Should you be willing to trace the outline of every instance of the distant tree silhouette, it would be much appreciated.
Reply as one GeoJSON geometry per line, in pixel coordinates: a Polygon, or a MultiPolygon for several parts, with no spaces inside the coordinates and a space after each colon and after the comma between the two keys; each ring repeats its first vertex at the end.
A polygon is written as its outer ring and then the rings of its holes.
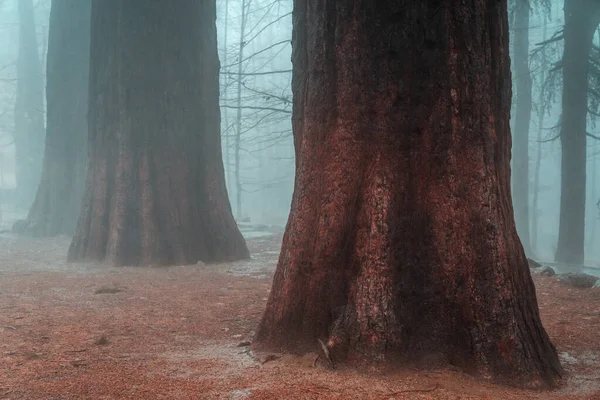
{"type": "Polygon", "coordinates": [[[220,144],[219,77],[214,1],[181,0],[173,3],[160,0],[92,0],[89,124],[89,162],[86,188],[77,230],[69,251],[69,260],[105,260],[118,265],[177,264],[241,259],[249,256],[245,242],[233,218],[226,191],[220,144]]]}
{"type": "Polygon", "coordinates": [[[84,188],[87,157],[87,111],[89,67],[90,18],[91,0],[53,0],[51,7],[47,64],[47,121],[45,150],[42,176],[35,200],[25,221],[15,224],[15,231],[36,236],[50,236],[62,234],[72,235],[75,229],[84,188]]]}

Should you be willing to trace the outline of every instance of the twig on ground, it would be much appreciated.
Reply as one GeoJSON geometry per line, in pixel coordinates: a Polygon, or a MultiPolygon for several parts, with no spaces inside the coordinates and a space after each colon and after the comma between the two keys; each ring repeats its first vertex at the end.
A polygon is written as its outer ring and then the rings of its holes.
{"type": "Polygon", "coordinates": [[[109,341],[106,335],[104,334],[97,339],[93,342],[97,345],[106,345],[110,342],[109,341]]]}
{"type": "Polygon", "coordinates": [[[2,327],[8,329],[15,330],[18,328],[16,327],[7,325],[3,325],[2,327]]]}
{"type": "Polygon", "coordinates": [[[266,355],[266,356],[261,362],[261,364],[264,364],[268,362],[276,360],[280,358],[278,355],[272,354],[268,354],[270,355],[266,355]]]}
{"type": "Polygon", "coordinates": [[[436,390],[440,387],[438,383],[437,382],[433,388],[425,389],[410,389],[398,391],[393,392],[386,395],[387,396],[393,396],[398,394],[407,393],[423,393],[432,392],[436,390]]]}
{"type": "Polygon", "coordinates": [[[93,293],[96,294],[115,294],[123,291],[119,288],[117,287],[113,287],[103,286],[102,287],[98,289],[93,293]]]}
{"type": "Polygon", "coordinates": [[[58,360],[48,360],[48,361],[56,363],[61,363],[70,364],[76,367],[82,366],[89,365],[90,362],[97,361],[102,361],[102,359],[97,359],[93,360],[87,359],[81,359],[69,360],[62,359],[58,360]]]}
{"type": "Polygon", "coordinates": [[[87,351],[87,348],[82,348],[84,349],[72,350],[67,350],[63,352],[65,353],[78,353],[87,351]]]}
{"type": "Polygon", "coordinates": [[[327,347],[323,342],[321,339],[317,339],[321,349],[324,355],[328,362],[328,364],[331,368],[335,368],[335,366],[330,357],[329,349],[327,347]]]}

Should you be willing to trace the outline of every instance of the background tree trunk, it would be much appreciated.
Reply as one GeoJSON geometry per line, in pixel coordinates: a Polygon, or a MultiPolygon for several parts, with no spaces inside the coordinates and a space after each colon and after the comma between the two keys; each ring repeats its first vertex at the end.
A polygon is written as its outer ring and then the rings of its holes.
{"type": "Polygon", "coordinates": [[[51,8],[47,65],[47,130],[43,172],[37,194],[26,221],[15,225],[19,232],[37,236],[50,236],[62,234],[72,235],[75,229],[85,183],[87,151],[87,112],[89,68],[90,16],[91,0],[53,0],[51,8]]]}
{"type": "Polygon", "coordinates": [[[241,92],[243,76],[242,77],[244,55],[245,39],[247,16],[248,18],[246,0],[241,0],[241,17],[240,36],[238,56],[237,92],[237,112],[236,119],[235,142],[235,148],[234,152],[235,158],[235,172],[236,214],[239,220],[240,219],[244,218],[242,207],[242,194],[243,188],[241,180],[241,161],[240,159],[242,127],[242,115],[241,92]]]}
{"type": "Polygon", "coordinates": [[[37,185],[39,184],[44,150],[44,127],[43,80],[35,28],[32,0],[18,0],[20,25],[19,36],[19,49],[17,61],[17,74],[18,78],[15,108],[15,131],[14,135],[16,168],[16,196],[19,205],[28,208],[35,197],[37,185]]]}
{"type": "MultiPolygon", "coordinates": [[[[540,86],[538,90],[537,125],[536,152],[534,175],[534,181],[532,205],[531,212],[532,216],[531,221],[531,239],[532,251],[539,252],[539,245],[538,241],[539,227],[538,223],[540,215],[539,206],[540,184],[540,180],[542,157],[542,135],[544,123],[545,110],[544,103],[546,95],[546,73],[548,66],[546,48],[542,47],[540,50],[542,63],[540,69],[540,79],[539,77],[540,86]]],[[[547,36],[547,32],[548,18],[544,16],[543,23],[543,35],[542,40],[546,42],[547,36]]]]}
{"type": "Polygon", "coordinates": [[[513,148],[514,154],[514,172],[513,176],[514,184],[513,201],[515,212],[515,220],[518,233],[526,254],[531,255],[530,225],[529,212],[529,131],[532,109],[532,81],[529,66],[529,26],[530,0],[516,0],[515,4],[514,31],[514,76],[516,85],[516,110],[514,130],[514,144],[513,148]]]}
{"type": "Polygon", "coordinates": [[[393,0],[316,1],[298,0],[294,3],[293,67],[293,127],[296,155],[296,179],[291,212],[270,296],[254,342],[257,348],[304,351],[317,349],[317,338],[327,343],[334,361],[357,363],[436,362],[455,364],[467,372],[501,382],[534,386],[552,385],[559,379],[561,368],[556,351],[540,322],[536,298],[524,251],[517,235],[511,201],[509,164],[511,143],[509,123],[511,89],[506,1],[488,0],[461,6],[432,0],[406,3],[393,0]]]}
{"type": "MultiPolygon", "coordinates": [[[[232,135],[229,128],[228,107],[223,107],[223,120],[225,123],[225,140],[224,159],[226,182],[226,186],[229,194],[232,193],[231,185],[232,185],[231,179],[230,146],[230,138],[232,135]]],[[[229,0],[224,0],[224,18],[223,41],[223,64],[227,69],[229,65],[228,62],[228,31],[229,27],[228,20],[229,0]]],[[[225,83],[220,86],[225,88],[224,93],[224,97],[228,98],[227,94],[229,89],[230,79],[229,74],[223,74],[222,77],[225,83]]]]}
{"type": "MultiPolygon", "coordinates": [[[[598,220],[600,216],[598,213],[599,210],[594,207],[592,210],[592,214],[589,220],[590,226],[591,224],[589,237],[587,245],[591,250],[588,258],[597,256],[598,252],[598,242],[596,237],[598,220]]],[[[591,198],[591,204],[599,204],[596,202],[600,202],[597,192],[597,183],[598,179],[597,175],[598,169],[598,162],[599,152],[597,151],[593,156],[592,163],[591,186],[590,190],[591,198]]]]}
{"type": "Polygon", "coordinates": [[[216,36],[216,7],[214,1],[180,0],[173,4],[160,0],[92,0],[91,37],[89,127],[89,159],[86,189],[77,230],[69,251],[69,260],[106,260],[117,265],[160,265],[232,260],[250,257],[245,242],[233,218],[226,191],[220,141],[219,82],[219,67],[216,36]]]}
{"type": "Polygon", "coordinates": [[[586,182],[586,139],[589,57],[594,33],[599,21],[600,14],[598,10],[600,4],[595,0],[565,0],[564,11],[565,15],[563,67],[562,122],[560,134],[562,151],[561,172],[561,197],[559,234],[555,260],[571,266],[577,271],[584,262],[586,182]]]}

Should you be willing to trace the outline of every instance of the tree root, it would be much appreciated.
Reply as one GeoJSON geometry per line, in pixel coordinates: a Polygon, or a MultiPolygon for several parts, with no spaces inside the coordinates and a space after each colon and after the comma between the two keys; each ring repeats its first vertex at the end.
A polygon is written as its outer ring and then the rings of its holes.
{"type": "MultiPolygon", "coordinates": [[[[323,354],[325,359],[327,360],[329,368],[334,369],[335,369],[335,365],[332,360],[330,356],[330,353],[328,348],[325,344],[321,339],[317,339],[318,343],[319,343],[320,353],[322,353],[323,354]]],[[[316,361],[315,359],[315,363],[316,365],[316,361]]]]}

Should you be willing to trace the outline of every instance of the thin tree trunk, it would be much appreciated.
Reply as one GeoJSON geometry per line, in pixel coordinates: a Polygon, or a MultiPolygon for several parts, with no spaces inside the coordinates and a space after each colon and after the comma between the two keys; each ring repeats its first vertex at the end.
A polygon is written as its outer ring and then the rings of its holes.
{"type": "MultiPolygon", "coordinates": [[[[594,208],[592,212],[591,225],[590,237],[588,242],[588,246],[593,249],[595,249],[590,252],[591,256],[595,256],[598,248],[597,244],[597,228],[598,220],[600,217],[597,210],[594,208]]],[[[597,161],[599,156],[597,151],[593,156],[592,167],[591,188],[592,204],[600,204],[600,199],[597,192],[597,173],[598,165],[597,161]]]]}
{"type": "Polygon", "coordinates": [[[516,0],[515,8],[514,39],[514,74],[516,86],[516,112],[513,138],[514,142],[513,149],[514,154],[513,169],[514,190],[513,195],[513,201],[515,212],[515,219],[517,230],[526,254],[531,256],[529,206],[529,133],[532,105],[532,81],[529,66],[529,24],[530,0],[516,0]]]}
{"type": "Polygon", "coordinates": [[[51,8],[47,65],[47,102],[48,106],[46,142],[43,173],[36,197],[26,220],[15,224],[12,230],[36,236],[71,235],[75,232],[78,214],[85,185],[85,178],[87,155],[87,109],[89,74],[89,62],[90,22],[91,0],[53,0],[51,8]]]}
{"type": "MultiPolygon", "coordinates": [[[[540,76],[540,84],[538,100],[538,113],[537,111],[538,122],[535,165],[534,176],[534,188],[532,206],[532,216],[531,243],[535,252],[539,255],[539,245],[538,240],[539,228],[538,224],[539,218],[539,204],[540,182],[540,177],[542,154],[542,135],[544,123],[544,105],[546,90],[546,72],[548,68],[548,64],[546,58],[546,50],[542,47],[540,56],[542,61],[540,76]]],[[[543,27],[543,41],[547,40],[547,18],[544,16],[543,27]]]]}
{"type": "Polygon", "coordinates": [[[460,5],[433,0],[405,3],[394,0],[296,0],[294,4],[293,65],[293,130],[296,154],[296,179],[291,211],[269,299],[255,339],[255,347],[300,352],[318,350],[317,338],[327,345],[332,361],[381,366],[402,362],[454,364],[469,373],[507,383],[533,387],[556,384],[562,371],[556,351],[541,324],[534,288],[527,261],[516,231],[511,201],[509,164],[511,145],[509,122],[511,87],[506,1],[488,0],[460,5]]]}
{"type": "MultiPolygon", "coordinates": [[[[594,208],[592,212],[591,231],[590,233],[589,246],[595,249],[591,253],[591,257],[596,257],[599,255],[598,250],[599,246],[595,243],[599,243],[597,239],[597,226],[600,219],[600,196],[597,191],[598,175],[598,159],[600,156],[600,147],[599,150],[594,151],[592,165],[592,176],[591,180],[592,184],[591,190],[592,198],[592,204],[596,204],[597,210],[594,208]]],[[[600,28],[596,28],[596,32],[598,35],[598,43],[600,43],[600,28]]]]}
{"type": "MultiPolygon", "coordinates": [[[[230,137],[228,113],[228,108],[224,107],[223,111],[226,130],[224,156],[225,154],[225,166],[226,184],[228,191],[228,196],[231,192],[231,188],[230,169],[231,168],[230,161],[230,137]]],[[[223,64],[228,68],[228,61],[227,63],[228,55],[228,14],[229,0],[225,0],[224,32],[224,45],[223,64]]],[[[225,84],[225,97],[228,98],[227,91],[229,84],[229,74],[224,74],[225,84]]]]}
{"type": "Polygon", "coordinates": [[[243,57],[245,44],[245,30],[247,15],[246,4],[246,0],[242,0],[241,6],[242,10],[238,59],[237,94],[237,108],[236,125],[235,148],[235,171],[236,193],[236,213],[238,218],[243,218],[242,211],[242,189],[240,165],[241,130],[242,129],[241,122],[242,118],[241,99],[243,57]]]}
{"type": "Polygon", "coordinates": [[[37,185],[39,184],[44,150],[44,119],[43,84],[42,71],[38,50],[32,0],[20,0],[18,3],[20,20],[19,49],[17,64],[17,92],[15,108],[15,131],[14,135],[17,185],[16,193],[19,204],[28,208],[35,197],[37,185]]]}
{"type": "MultiPolygon", "coordinates": [[[[47,63],[47,59],[48,43],[49,39],[47,36],[46,30],[43,27],[41,28],[42,32],[42,38],[40,60],[40,67],[43,68],[47,63]]],[[[43,75],[42,74],[43,86],[46,82],[47,78],[47,76],[45,80],[43,75]]]]}
{"type": "Polygon", "coordinates": [[[562,151],[561,174],[561,197],[559,234],[555,260],[568,266],[574,270],[579,270],[584,261],[586,184],[586,135],[589,57],[595,30],[598,25],[598,8],[600,4],[595,0],[565,0],[564,8],[565,16],[563,66],[562,123],[560,134],[562,151]]]}
{"type": "Polygon", "coordinates": [[[91,24],[89,130],[89,159],[86,189],[78,227],[69,251],[68,260],[105,260],[117,265],[166,265],[235,260],[250,257],[245,242],[233,218],[226,191],[220,139],[219,82],[219,68],[216,33],[216,7],[214,1],[182,0],[172,3],[156,0],[93,0],[91,24]]]}

